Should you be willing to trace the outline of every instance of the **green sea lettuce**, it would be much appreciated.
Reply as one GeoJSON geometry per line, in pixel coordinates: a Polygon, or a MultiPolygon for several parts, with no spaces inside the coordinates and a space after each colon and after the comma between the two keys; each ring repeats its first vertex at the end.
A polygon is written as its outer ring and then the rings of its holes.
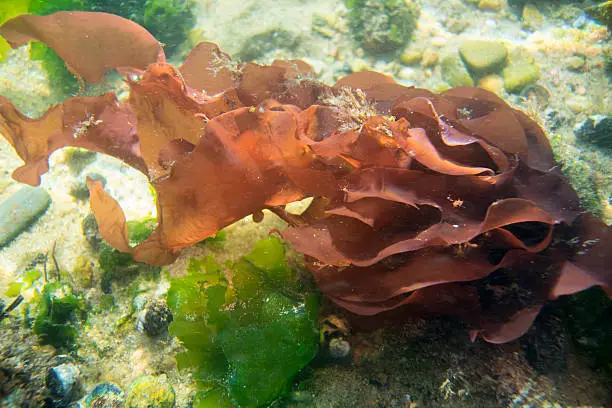
{"type": "Polygon", "coordinates": [[[202,260],[191,259],[185,277],[172,279],[168,295],[168,304],[173,311],[174,319],[169,332],[178,337],[187,350],[177,356],[178,368],[189,368],[195,372],[194,376],[201,390],[195,401],[195,407],[230,406],[257,407],[269,404],[289,389],[293,378],[316,354],[318,347],[317,319],[319,299],[315,294],[301,294],[297,272],[286,265],[284,245],[278,237],[270,237],[257,242],[251,253],[237,261],[224,265],[231,271],[232,286],[225,277],[224,268],[209,257],[202,260]]]}
{"type": "Polygon", "coordinates": [[[39,337],[40,344],[48,344],[58,347],[69,348],[73,347],[78,333],[79,324],[87,318],[88,307],[84,299],[79,293],[74,291],[70,284],[59,282],[53,282],[45,285],[42,290],[33,325],[33,330],[39,337]]]}

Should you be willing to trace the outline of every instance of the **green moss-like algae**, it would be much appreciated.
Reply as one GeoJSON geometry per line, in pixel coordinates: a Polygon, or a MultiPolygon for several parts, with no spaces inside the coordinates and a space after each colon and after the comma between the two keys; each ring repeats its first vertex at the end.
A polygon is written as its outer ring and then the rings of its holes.
{"type": "Polygon", "coordinates": [[[223,268],[210,257],[203,260],[191,260],[185,277],[172,280],[168,295],[168,303],[175,317],[169,331],[182,341],[187,351],[177,356],[179,368],[192,368],[201,391],[196,398],[195,407],[229,406],[254,407],[265,406],[275,400],[289,389],[293,378],[316,354],[318,346],[317,317],[319,300],[317,294],[302,294],[296,272],[286,265],[284,247],[279,238],[269,237],[258,242],[250,254],[225,266],[231,270],[232,286],[225,277],[223,268]]]}
{"type": "Polygon", "coordinates": [[[47,284],[43,287],[38,305],[33,327],[34,332],[39,336],[39,339],[42,344],[48,344],[58,347],[70,348],[74,345],[78,332],[79,323],[86,319],[88,308],[84,299],[80,294],[76,293],[70,285],[62,282],[55,282],[47,284]]]}

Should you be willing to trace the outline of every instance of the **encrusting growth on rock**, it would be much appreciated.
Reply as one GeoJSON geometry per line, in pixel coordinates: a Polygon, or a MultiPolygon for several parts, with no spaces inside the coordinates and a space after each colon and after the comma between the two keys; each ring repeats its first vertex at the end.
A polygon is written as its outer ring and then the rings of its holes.
{"type": "Polygon", "coordinates": [[[123,211],[97,180],[89,180],[90,202],[104,239],[116,249],[131,253],[136,260],[159,265],[173,262],[181,248],[194,244],[248,215],[268,208],[286,219],[291,225],[280,234],[303,254],[322,291],[336,303],[357,314],[372,315],[401,307],[407,313],[458,314],[488,342],[507,342],[525,333],[546,301],[599,284],[609,291],[612,286],[610,228],[581,210],[575,193],[557,168],[546,136],[537,124],[489,91],[468,87],[453,88],[439,94],[398,84],[391,78],[371,71],[347,75],[331,88],[312,79],[312,69],[302,61],[276,61],[268,67],[246,62],[233,71],[230,59],[211,43],[199,43],[179,69],[166,62],[158,42],[137,24],[108,14],[80,12],[39,17],[23,15],[0,26],[0,32],[14,47],[29,41],[44,41],[64,58],[73,72],[87,80],[96,82],[109,67],[138,74],[139,80],[128,80],[131,90],[128,102],[118,102],[114,94],[68,99],[36,121],[25,117],[6,99],[0,99],[0,130],[26,163],[12,174],[15,179],[35,186],[48,168],[48,157],[56,148],[75,146],[115,156],[149,176],[158,198],[158,228],[141,244],[130,248],[123,211]],[[315,198],[304,214],[288,216],[282,206],[309,196],[315,198]],[[89,34],[74,39],[73,32],[89,34]]]}

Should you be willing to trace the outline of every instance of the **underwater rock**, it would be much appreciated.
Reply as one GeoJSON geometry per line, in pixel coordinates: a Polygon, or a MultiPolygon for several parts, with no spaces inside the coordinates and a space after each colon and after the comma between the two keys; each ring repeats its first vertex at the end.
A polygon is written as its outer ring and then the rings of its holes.
{"type": "Polygon", "coordinates": [[[125,405],[126,408],[146,408],[150,407],[163,408],[173,408],[175,405],[175,392],[171,385],[169,384],[165,375],[155,377],[148,375],[144,375],[133,381],[128,390],[125,405]]]}
{"type": "Polygon", "coordinates": [[[498,75],[493,74],[485,76],[478,81],[478,87],[497,94],[499,95],[503,89],[504,85],[503,78],[498,75]]]}
{"type": "Polygon", "coordinates": [[[385,1],[371,0],[344,0],[349,10],[349,24],[355,38],[360,42],[364,49],[372,53],[381,53],[397,51],[409,41],[416,26],[420,11],[416,3],[410,0],[389,0],[385,1]]]}
{"type": "Polygon", "coordinates": [[[279,28],[265,30],[267,31],[254,34],[249,40],[244,43],[238,54],[240,58],[246,61],[254,60],[259,58],[263,58],[267,54],[276,50],[281,49],[293,50],[299,46],[300,40],[299,36],[294,32],[279,28]]]}
{"type": "Polygon", "coordinates": [[[24,187],[13,194],[0,204],[0,248],[7,244],[37,220],[45,211],[51,203],[51,197],[43,187],[24,187]]]}
{"type": "Polygon", "coordinates": [[[578,72],[583,70],[585,66],[586,62],[585,58],[579,55],[575,55],[567,59],[566,64],[566,65],[569,70],[578,72]]]}
{"type": "Polygon", "coordinates": [[[519,92],[529,85],[535,82],[539,79],[540,73],[539,67],[536,64],[525,61],[521,61],[516,63],[512,63],[503,70],[503,77],[506,90],[510,92],[519,92]]]}
{"type": "Polygon", "coordinates": [[[450,85],[454,87],[463,86],[473,86],[474,83],[467,69],[458,55],[453,54],[443,58],[441,64],[441,70],[442,78],[450,85]]]}
{"type": "Polygon", "coordinates": [[[157,336],[167,331],[169,325],[173,320],[173,315],[165,300],[158,298],[156,298],[147,303],[141,312],[137,321],[137,331],[152,337],[157,336]]]}
{"type": "Polygon", "coordinates": [[[59,400],[63,403],[66,404],[70,402],[76,397],[78,397],[80,373],[79,369],[75,364],[71,362],[69,356],[58,356],[63,358],[64,362],[53,367],[48,367],[45,379],[45,385],[49,392],[51,397],[55,400],[59,400]]]}
{"type": "Polygon", "coordinates": [[[417,49],[413,50],[411,49],[403,52],[400,56],[400,62],[404,65],[409,66],[418,65],[423,57],[423,49],[417,49]]]}
{"type": "Polygon", "coordinates": [[[111,383],[100,383],[90,392],[85,401],[85,408],[120,408],[124,407],[125,400],[125,396],[122,390],[117,386],[111,383]]]}
{"type": "Polygon", "coordinates": [[[530,31],[534,31],[538,29],[542,26],[544,20],[544,16],[540,12],[535,5],[530,3],[525,5],[522,12],[522,18],[521,23],[523,28],[530,31]]]}
{"type": "Polygon", "coordinates": [[[500,12],[506,5],[506,0],[480,0],[478,3],[478,8],[481,10],[485,11],[500,12]]]}
{"type": "Polygon", "coordinates": [[[604,149],[612,149],[612,116],[608,115],[592,115],[574,128],[574,132],[581,141],[591,144],[604,149]]]}
{"type": "Polygon", "coordinates": [[[459,51],[461,57],[471,72],[476,75],[484,75],[490,73],[494,73],[500,70],[506,63],[508,55],[508,51],[505,45],[499,41],[475,40],[468,40],[461,44],[459,51]]]}

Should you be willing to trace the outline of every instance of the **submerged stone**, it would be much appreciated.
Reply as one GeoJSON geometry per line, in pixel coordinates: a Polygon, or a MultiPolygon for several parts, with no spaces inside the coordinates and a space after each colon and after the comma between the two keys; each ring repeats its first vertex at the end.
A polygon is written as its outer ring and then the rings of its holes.
{"type": "Polygon", "coordinates": [[[449,55],[442,59],[441,66],[441,74],[445,82],[454,87],[463,86],[474,86],[474,82],[467,69],[458,55],[449,55]]]}
{"type": "Polygon", "coordinates": [[[85,401],[85,408],[117,408],[124,407],[125,401],[125,396],[122,390],[117,386],[111,383],[100,383],[90,392],[85,401]]]}
{"type": "Polygon", "coordinates": [[[489,73],[494,73],[500,70],[505,65],[508,55],[507,47],[501,42],[497,41],[475,40],[464,41],[459,50],[461,57],[471,72],[476,75],[483,75],[489,73]]]}
{"type": "Polygon", "coordinates": [[[373,0],[344,0],[349,10],[349,24],[355,38],[360,42],[364,49],[372,53],[382,53],[398,51],[409,42],[416,27],[418,18],[420,14],[420,9],[416,2],[408,0],[404,1],[398,0],[377,1],[373,0]]]}
{"type": "Polygon", "coordinates": [[[13,194],[7,199],[0,204],[0,248],[7,244],[21,233],[37,220],[45,211],[51,202],[51,198],[47,191],[41,187],[25,187],[13,194]]]}
{"type": "Polygon", "coordinates": [[[575,127],[574,131],[576,135],[581,141],[606,149],[612,149],[612,116],[606,115],[592,115],[575,127]]]}
{"type": "Polygon", "coordinates": [[[521,62],[514,63],[505,68],[503,72],[503,75],[505,87],[508,92],[519,92],[529,85],[534,83],[539,79],[540,73],[539,67],[536,64],[525,61],[519,61],[521,62]]]}
{"type": "Polygon", "coordinates": [[[530,31],[534,31],[540,28],[543,24],[544,20],[544,16],[540,12],[535,5],[529,3],[524,6],[522,14],[522,19],[521,23],[524,28],[530,31]]]}
{"type": "Polygon", "coordinates": [[[78,389],[80,370],[76,365],[68,361],[56,366],[48,368],[45,380],[45,384],[51,396],[55,399],[59,399],[65,401],[71,401],[78,389]]]}

